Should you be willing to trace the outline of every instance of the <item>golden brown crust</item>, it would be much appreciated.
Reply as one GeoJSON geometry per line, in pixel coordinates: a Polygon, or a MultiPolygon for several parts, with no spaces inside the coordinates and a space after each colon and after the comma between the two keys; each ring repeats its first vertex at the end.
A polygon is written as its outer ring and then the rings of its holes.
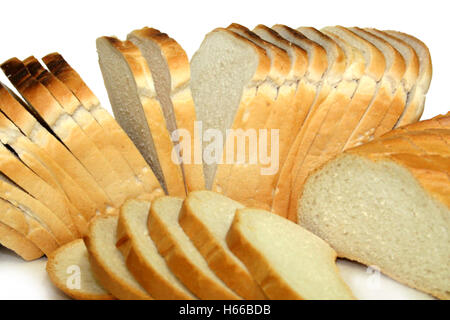
{"type": "Polygon", "coordinates": [[[35,260],[43,256],[43,252],[32,242],[26,238],[18,232],[4,224],[0,222],[0,244],[9,249],[13,251],[26,261],[30,261],[35,260]]]}
{"type": "Polygon", "coordinates": [[[235,300],[240,298],[231,291],[206,275],[198,267],[193,264],[176,242],[172,237],[159,217],[154,211],[154,204],[150,210],[150,214],[148,220],[148,226],[150,235],[158,249],[159,253],[163,256],[172,273],[194,294],[201,299],[208,300],[235,300]]]}
{"type": "Polygon", "coordinates": [[[249,243],[239,230],[238,225],[240,220],[239,215],[236,215],[231,226],[226,239],[229,248],[246,266],[267,297],[272,300],[302,300],[303,298],[290,288],[290,286],[284,282],[283,278],[279,276],[269,263],[260,252],[249,243]]]}
{"type": "Polygon", "coordinates": [[[105,212],[107,207],[110,206],[111,201],[103,190],[93,178],[67,148],[49,132],[42,126],[36,120],[12,95],[3,84],[0,88],[0,107],[2,111],[36,146],[41,152],[46,154],[52,159],[64,170],[66,174],[72,177],[89,194],[92,199],[96,201],[96,205],[99,211],[105,212]]]}
{"type": "Polygon", "coordinates": [[[132,141],[111,115],[106,110],[102,108],[98,99],[84,82],[79,75],[64,59],[59,53],[53,53],[41,58],[52,73],[62,82],[66,85],[83,105],[87,109],[90,111],[95,118],[110,135],[117,148],[123,155],[135,173],[143,183],[146,191],[150,196],[149,201],[164,194],[160,185],[154,174],[132,141]]]}
{"type": "Polygon", "coordinates": [[[216,273],[229,288],[245,299],[252,300],[265,300],[266,298],[261,289],[246,269],[236,263],[236,261],[230,257],[230,253],[225,250],[218,242],[201,220],[195,214],[187,199],[184,203],[180,212],[179,221],[180,225],[199,251],[204,257],[212,271],[216,273]]]}
{"type": "Polygon", "coordinates": [[[88,235],[84,239],[89,255],[89,259],[92,270],[96,278],[105,289],[117,298],[121,300],[153,300],[148,294],[131,286],[125,281],[116,275],[114,271],[110,269],[109,265],[104,260],[105,258],[102,253],[102,248],[95,244],[95,232],[96,224],[103,219],[117,219],[117,216],[109,216],[107,215],[94,218],[90,223],[88,235]]]}
{"type": "MultiPolygon", "coordinates": [[[[56,250],[50,255],[48,257],[48,261],[46,266],[46,270],[53,284],[59,289],[69,296],[74,299],[81,300],[115,300],[114,296],[106,293],[104,294],[95,294],[74,289],[68,288],[65,282],[64,284],[58,275],[56,270],[60,253],[61,254],[66,254],[66,251],[70,251],[74,246],[82,244],[84,246],[83,239],[78,239],[63,246],[62,246],[56,250]]],[[[80,270],[83,272],[90,272],[90,270],[80,270]]]]}

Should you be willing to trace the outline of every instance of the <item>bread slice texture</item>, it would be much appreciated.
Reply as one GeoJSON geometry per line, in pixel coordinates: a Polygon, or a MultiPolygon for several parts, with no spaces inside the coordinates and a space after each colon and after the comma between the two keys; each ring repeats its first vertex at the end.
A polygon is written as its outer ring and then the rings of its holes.
{"type": "Polygon", "coordinates": [[[139,30],[135,30],[128,35],[127,39],[132,42],[139,48],[151,71],[153,78],[156,92],[165,116],[166,121],[170,133],[175,139],[174,130],[178,129],[179,133],[179,139],[178,144],[182,145],[181,155],[183,173],[187,192],[205,189],[205,184],[200,146],[197,146],[198,138],[195,129],[196,114],[190,86],[190,65],[188,57],[186,53],[180,45],[166,34],[152,28],[145,27],[139,30]]]}
{"type": "Polygon", "coordinates": [[[230,249],[241,259],[267,296],[273,300],[291,300],[306,299],[310,300],[347,299],[354,299],[353,294],[340,276],[335,262],[337,253],[324,241],[307,230],[288,220],[263,210],[251,209],[238,209],[227,236],[227,242],[230,249]]]}
{"type": "Polygon", "coordinates": [[[396,38],[404,41],[414,48],[420,62],[419,69],[419,73],[416,86],[414,88],[408,101],[407,106],[404,112],[395,127],[397,127],[418,121],[422,115],[425,102],[426,94],[428,91],[432,77],[432,62],[430,53],[428,47],[419,39],[408,34],[397,31],[388,30],[384,32],[396,38]]]}
{"type": "MultiPolygon", "coordinates": [[[[204,139],[202,150],[206,189],[211,189],[215,178],[218,165],[225,157],[224,146],[227,142],[227,129],[238,129],[244,126],[258,128],[264,123],[269,111],[268,103],[272,101],[276,95],[275,87],[259,91],[259,86],[263,84],[267,77],[270,70],[270,59],[262,48],[241,36],[229,30],[218,28],[207,34],[200,47],[191,60],[191,88],[196,110],[197,118],[202,124],[204,139]]],[[[227,164],[220,164],[218,168],[223,167],[227,171],[227,164]]],[[[215,189],[220,192],[220,185],[215,189]]]]}
{"type": "Polygon", "coordinates": [[[54,236],[37,220],[36,220],[25,211],[7,201],[7,200],[0,199],[0,222],[13,229],[32,242],[47,256],[59,247],[58,243],[54,236]]]}
{"type": "Polygon", "coordinates": [[[76,207],[86,220],[88,220],[97,213],[97,208],[95,202],[89,198],[84,189],[80,186],[45,152],[41,150],[30,140],[2,113],[0,113],[0,139],[4,145],[12,149],[17,156],[33,171],[52,187],[65,193],[72,204],[76,207]]]}
{"type": "MultiPolygon", "coordinates": [[[[450,285],[447,265],[448,257],[448,237],[450,206],[450,186],[448,160],[448,153],[436,152],[432,155],[411,142],[403,133],[387,138],[377,139],[370,143],[347,151],[312,174],[305,185],[298,209],[300,223],[329,243],[337,251],[338,255],[368,265],[377,265],[384,273],[401,282],[442,299],[448,299],[450,285]]],[[[428,143],[440,144],[431,135],[428,143]]]]}
{"type": "Polygon", "coordinates": [[[113,110],[117,119],[141,151],[147,161],[151,166],[167,193],[176,196],[185,197],[185,192],[182,170],[178,163],[172,159],[172,142],[162,108],[156,96],[152,75],[139,49],[130,41],[121,41],[116,38],[108,37],[102,37],[97,40],[97,50],[99,54],[99,61],[113,110]]]}
{"type": "Polygon", "coordinates": [[[43,68],[37,59],[32,56],[23,61],[27,69],[33,77],[46,87],[47,89],[58,102],[63,109],[70,115],[97,147],[111,165],[116,172],[124,187],[126,187],[130,197],[145,197],[143,184],[135,174],[121,153],[116,147],[109,133],[100,125],[89,111],[83,107],[81,103],[65,85],[51,73],[43,68]]]}
{"type": "Polygon", "coordinates": [[[4,224],[0,222],[0,244],[9,249],[13,251],[23,259],[27,261],[35,260],[40,258],[44,255],[42,251],[32,242],[26,238],[21,234],[17,231],[4,224]]]}
{"type": "Polygon", "coordinates": [[[152,203],[148,220],[148,228],[150,235],[156,246],[159,252],[164,258],[168,266],[174,275],[196,296],[201,299],[208,300],[233,300],[241,298],[228,288],[210,269],[207,262],[198,251],[178,223],[179,214],[181,209],[183,200],[175,197],[160,197],[152,203]]]}
{"type": "MultiPolygon", "coordinates": [[[[226,164],[220,166],[214,179],[213,190],[218,191],[248,206],[264,208],[270,208],[272,200],[272,193],[270,189],[265,191],[260,188],[262,175],[267,179],[274,179],[279,167],[283,164],[287,150],[289,133],[283,125],[282,119],[292,110],[292,103],[295,93],[295,82],[287,78],[291,68],[290,58],[286,51],[262,39],[256,34],[245,27],[237,24],[231,24],[227,29],[241,36],[265,51],[271,62],[271,67],[266,79],[263,83],[259,84],[257,95],[265,97],[266,101],[264,111],[259,109],[261,121],[249,121],[239,123],[236,118],[233,127],[244,130],[242,134],[236,132],[236,139],[230,135],[230,139],[226,140],[225,151],[234,147],[237,153],[234,163],[225,160],[226,164]],[[238,142],[240,138],[244,139],[250,130],[255,133],[259,146],[259,158],[256,150],[253,150],[251,145],[246,149],[239,147],[238,142]],[[265,163],[262,155],[267,154],[268,160],[274,160],[275,152],[277,158],[275,163],[265,163]],[[272,141],[274,130],[277,130],[278,135],[277,140],[272,141]],[[244,153],[245,161],[239,161],[240,153],[244,153]],[[242,176],[246,176],[246,180],[242,180],[242,176]],[[261,130],[265,130],[264,134],[261,130]]],[[[256,143],[249,138],[249,144],[256,143]]]]}
{"type": "Polygon", "coordinates": [[[115,209],[111,201],[104,191],[86,169],[64,145],[51,133],[25,108],[25,104],[2,84],[0,84],[0,109],[41,152],[46,154],[60,166],[64,171],[69,176],[86,190],[91,199],[95,201],[97,209],[101,212],[111,212],[115,209]]]}
{"type": "Polygon", "coordinates": [[[82,129],[64,109],[60,105],[57,101],[44,86],[34,79],[26,69],[22,62],[14,57],[1,65],[4,72],[16,88],[27,101],[32,109],[40,119],[45,122],[71,152],[76,156],[95,178],[114,203],[116,208],[120,206],[127,197],[128,194],[126,189],[122,187],[120,181],[116,172],[108,161],[82,129]]]}
{"type": "Polygon", "coordinates": [[[152,298],[140,285],[129,271],[126,266],[125,260],[121,253],[116,247],[116,238],[118,222],[118,217],[105,215],[94,218],[91,222],[89,228],[89,233],[84,239],[89,255],[89,260],[93,274],[100,284],[115,297],[121,300],[152,300],[152,298]]]}
{"type": "Polygon", "coordinates": [[[134,200],[134,199],[125,202],[121,209],[118,225],[118,230],[117,237],[118,241],[117,246],[129,248],[125,254],[126,262],[128,268],[135,278],[155,299],[164,300],[187,300],[196,299],[172,273],[168,267],[163,257],[159,254],[157,249],[148,232],[147,223],[150,207],[150,202],[134,200]]]}
{"type": "Polygon", "coordinates": [[[82,300],[111,300],[115,299],[112,295],[107,292],[98,282],[92,272],[88,256],[88,252],[82,239],[78,239],[61,247],[50,255],[46,265],[46,269],[51,281],[55,286],[73,299],[82,300]]]}
{"type": "Polygon", "coordinates": [[[327,75],[328,66],[329,62],[325,48],[307,38],[302,34],[296,30],[283,25],[276,25],[272,27],[280,36],[304,49],[308,55],[308,67],[305,78],[304,84],[306,88],[304,93],[305,103],[304,119],[301,127],[292,144],[278,178],[274,191],[272,206],[272,211],[279,215],[287,216],[291,183],[291,174],[296,161],[296,157],[304,136],[306,132],[305,129],[310,122],[316,112],[317,107],[323,102],[328,95],[331,89],[327,82],[323,81],[327,75]]]}
{"type": "Polygon", "coordinates": [[[112,141],[116,147],[121,152],[139,180],[142,182],[147,195],[150,195],[150,200],[163,194],[164,193],[154,173],[130,138],[107,110],[103,108],[98,99],[75,70],[68,64],[59,53],[53,53],[41,58],[51,72],[62,82],[67,86],[82,104],[93,116],[103,128],[111,137],[112,141]]]}
{"type": "Polygon", "coordinates": [[[235,211],[244,207],[242,204],[220,194],[210,191],[197,191],[189,194],[185,200],[182,207],[179,218],[179,222],[184,231],[208,263],[209,268],[231,289],[245,299],[252,300],[257,300],[266,299],[264,294],[244,265],[228,248],[226,241],[226,236],[234,217],[235,211]]]}

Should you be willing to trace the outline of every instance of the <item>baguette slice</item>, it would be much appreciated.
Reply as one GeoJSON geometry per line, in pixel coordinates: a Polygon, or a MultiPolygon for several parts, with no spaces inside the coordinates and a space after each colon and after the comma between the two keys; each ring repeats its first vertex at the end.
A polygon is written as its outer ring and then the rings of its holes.
{"type": "Polygon", "coordinates": [[[22,132],[26,136],[38,147],[40,151],[47,154],[71,177],[80,185],[81,185],[95,202],[97,207],[100,212],[112,212],[114,208],[111,201],[104,191],[81,163],[75,157],[51,132],[44,124],[39,123],[35,117],[25,108],[25,103],[16,96],[7,87],[0,83],[0,109],[22,132]]]}
{"type": "Polygon", "coordinates": [[[182,169],[172,157],[173,150],[171,138],[160,102],[157,100],[152,75],[139,49],[131,41],[124,41],[111,37],[102,37],[97,39],[97,48],[101,70],[114,113],[119,122],[130,136],[154,171],[167,193],[176,196],[185,197],[182,169]]]}
{"type": "Polygon", "coordinates": [[[39,61],[32,56],[23,61],[23,62],[30,74],[46,88],[58,102],[63,109],[67,112],[83,130],[109,162],[111,166],[116,172],[124,188],[127,188],[129,197],[142,198],[149,198],[144,193],[144,188],[142,183],[134,173],[127,162],[123,155],[116,146],[110,133],[104,129],[68,88],[57,78],[51,73],[43,68],[39,61]]]}
{"type": "Polygon", "coordinates": [[[155,84],[155,89],[164,112],[167,125],[172,137],[176,137],[173,130],[178,129],[181,141],[177,142],[182,145],[181,154],[182,165],[187,192],[204,189],[205,185],[200,146],[197,147],[195,123],[196,119],[195,108],[190,87],[190,64],[186,53],[178,43],[166,34],[152,28],[145,28],[131,32],[126,38],[139,48],[151,71],[155,84]]]}
{"type": "Polygon", "coordinates": [[[78,239],[61,247],[50,255],[47,262],[46,269],[52,283],[58,288],[66,294],[71,297],[78,300],[111,300],[115,299],[112,295],[107,292],[96,280],[90,266],[87,249],[82,239],[78,239]]]}
{"type": "Polygon", "coordinates": [[[125,300],[153,300],[148,294],[140,285],[126,267],[125,260],[121,253],[116,247],[116,238],[118,222],[118,217],[105,215],[94,218],[90,223],[88,235],[84,239],[89,255],[89,260],[94,276],[105,289],[118,299],[125,300]]]}
{"type": "MultiPolygon", "coordinates": [[[[229,30],[218,28],[206,35],[200,47],[191,60],[191,88],[196,110],[197,118],[202,124],[204,136],[204,141],[202,150],[206,189],[211,189],[218,169],[217,163],[222,163],[226,156],[223,148],[227,143],[227,129],[252,128],[258,128],[267,118],[269,107],[276,96],[276,87],[265,82],[270,70],[270,59],[262,48],[241,36],[229,30]],[[261,91],[256,89],[261,85],[261,91]]],[[[218,166],[228,166],[234,159],[218,166]]],[[[220,185],[216,185],[216,191],[220,192],[220,185]]]]}
{"type": "Polygon", "coordinates": [[[163,190],[160,185],[153,172],[133,142],[108,111],[102,107],[98,99],[82,79],[78,73],[68,64],[59,53],[53,53],[41,58],[51,72],[62,82],[67,86],[82,104],[93,116],[103,128],[112,137],[112,141],[116,147],[123,155],[138,178],[142,182],[147,194],[150,195],[150,200],[163,194],[163,190]]]}
{"type": "Polygon", "coordinates": [[[318,299],[354,299],[353,294],[339,275],[335,262],[337,253],[326,243],[318,237],[290,221],[266,211],[253,209],[238,209],[227,236],[227,242],[230,249],[241,259],[267,296],[271,299],[277,300],[318,299]]]}
{"type": "Polygon", "coordinates": [[[48,230],[42,224],[26,211],[19,206],[15,206],[6,200],[0,198],[0,222],[13,229],[32,242],[47,256],[59,247],[58,243],[53,234],[48,230]]]}
{"type": "Polygon", "coordinates": [[[232,291],[210,270],[206,261],[198,251],[178,223],[179,214],[181,209],[183,200],[178,198],[170,197],[161,197],[152,203],[148,220],[148,227],[150,235],[156,246],[159,252],[164,258],[168,266],[174,275],[194,294],[200,299],[209,300],[235,300],[241,298],[232,291]]]}
{"type": "Polygon", "coordinates": [[[163,257],[159,254],[157,249],[148,232],[147,223],[150,207],[150,202],[134,200],[127,200],[121,208],[118,225],[118,247],[129,247],[125,256],[127,267],[137,280],[155,299],[166,300],[187,300],[196,299],[172,273],[167,266],[163,257]]]}
{"type": "MultiPolygon", "coordinates": [[[[406,129],[401,132],[377,139],[370,143],[351,149],[329,162],[309,177],[298,203],[298,219],[301,224],[325,240],[343,257],[369,265],[377,265],[384,273],[401,282],[442,299],[449,299],[450,277],[448,266],[449,240],[450,192],[448,145],[444,153],[439,152],[443,142],[435,139],[430,134],[427,144],[435,145],[433,154],[421,148],[404,135],[406,129]]],[[[445,135],[449,136],[448,123],[445,135]]],[[[437,122],[436,118],[427,122],[437,122]]],[[[420,127],[414,124],[410,127],[420,127]]]]}
{"type": "Polygon", "coordinates": [[[249,300],[257,300],[266,299],[258,284],[257,284],[241,261],[228,249],[226,242],[226,236],[233,219],[236,210],[244,207],[242,204],[215,192],[207,191],[198,191],[190,193],[184,202],[180,213],[179,222],[184,231],[189,237],[193,243],[206,260],[211,270],[226,283],[226,285],[242,297],[249,300]]]}
{"type": "Polygon", "coordinates": [[[30,261],[38,259],[44,255],[44,254],[36,245],[21,234],[17,231],[4,224],[0,222],[0,244],[9,249],[13,251],[26,261],[30,261]]]}

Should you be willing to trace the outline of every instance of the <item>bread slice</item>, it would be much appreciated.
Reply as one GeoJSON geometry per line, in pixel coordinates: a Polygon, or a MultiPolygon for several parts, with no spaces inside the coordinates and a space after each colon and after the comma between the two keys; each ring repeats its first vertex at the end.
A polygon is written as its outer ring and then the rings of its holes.
{"type": "MultiPolygon", "coordinates": [[[[450,189],[448,152],[439,155],[437,146],[436,152],[431,154],[411,143],[408,138],[402,140],[403,132],[396,136],[378,139],[370,143],[349,150],[328,163],[309,177],[299,201],[298,217],[301,224],[325,240],[343,257],[369,265],[376,265],[385,273],[395,279],[408,285],[443,299],[449,299],[448,243],[450,204],[450,189]]],[[[428,143],[439,143],[430,134],[428,143]]]]}
{"type": "Polygon", "coordinates": [[[112,295],[107,292],[97,281],[93,275],[89,261],[87,249],[82,239],[78,239],[61,247],[50,255],[47,262],[46,267],[47,272],[53,284],[67,295],[78,300],[111,300],[115,299],[112,295]]]}
{"type": "Polygon", "coordinates": [[[183,200],[178,198],[170,197],[162,197],[155,200],[152,204],[148,220],[148,228],[150,235],[156,246],[159,252],[164,258],[168,266],[174,275],[194,294],[200,299],[209,300],[228,300],[241,299],[237,295],[226,286],[210,269],[206,261],[195,247],[178,223],[179,213],[181,209],[183,200]]]}
{"type": "Polygon", "coordinates": [[[275,300],[320,299],[354,299],[353,294],[340,276],[335,263],[336,253],[329,245],[318,237],[294,223],[283,218],[266,211],[254,209],[238,209],[227,236],[227,242],[229,247],[243,262],[268,297],[275,300]]]}
{"type": "MultiPolygon", "coordinates": [[[[276,93],[276,87],[264,84],[270,69],[270,59],[262,48],[241,36],[229,30],[218,28],[207,34],[200,47],[191,60],[191,88],[196,110],[197,118],[202,124],[204,137],[203,150],[202,149],[206,189],[211,189],[216,175],[217,164],[224,161],[225,155],[222,148],[227,140],[227,129],[236,129],[244,127],[255,128],[261,127],[260,123],[264,123],[269,111],[269,102],[274,100],[276,93]],[[256,89],[262,84],[261,91],[256,89]],[[218,142],[220,147],[215,148],[218,142]]],[[[220,185],[216,185],[216,190],[220,192],[220,185]]]]}
{"type": "Polygon", "coordinates": [[[47,154],[53,160],[71,177],[80,185],[84,188],[91,198],[96,202],[96,206],[99,212],[111,212],[115,209],[111,201],[105,192],[83,166],[63,144],[41,124],[36,119],[25,107],[23,102],[17,97],[6,87],[0,83],[0,109],[21,131],[25,135],[38,147],[40,151],[47,154]]]}
{"type": "MultiPolygon", "coordinates": [[[[2,144],[0,144],[0,172],[15,184],[35,198],[40,201],[52,211],[58,219],[64,223],[73,237],[71,240],[79,236],[80,236],[79,229],[77,228],[76,213],[69,211],[67,200],[61,192],[53,188],[26,166],[10,151],[2,144]]],[[[84,219],[81,215],[79,218],[84,219]]]]}
{"type": "Polygon", "coordinates": [[[170,133],[167,128],[166,122],[163,111],[159,102],[156,98],[156,94],[151,73],[138,48],[129,41],[121,41],[116,38],[108,37],[102,37],[97,40],[97,49],[99,56],[99,61],[113,110],[118,121],[130,136],[153,169],[162,185],[168,193],[176,196],[185,197],[185,191],[181,167],[172,159],[172,143],[170,133]]]}
{"type": "Polygon", "coordinates": [[[51,158],[45,152],[41,150],[31,141],[2,113],[0,113],[0,139],[4,145],[14,150],[14,152],[25,164],[53,188],[60,190],[65,193],[72,204],[76,207],[86,220],[88,220],[97,213],[96,203],[88,197],[84,189],[80,186],[51,158]]]}
{"type": "Polygon", "coordinates": [[[88,235],[84,239],[89,255],[89,261],[91,265],[92,271],[95,277],[103,287],[115,297],[122,300],[150,300],[152,299],[144,289],[138,283],[126,267],[125,260],[121,253],[116,247],[116,237],[118,221],[118,217],[105,215],[94,218],[90,223],[88,235]]]}
{"type": "Polygon", "coordinates": [[[245,27],[237,24],[232,24],[226,28],[241,36],[264,50],[271,61],[271,67],[265,81],[258,86],[257,96],[262,96],[266,101],[258,111],[258,117],[262,121],[242,121],[240,124],[236,118],[232,127],[243,130],[242,134],[236,132],[236,139],[232,136],[226,141],[225,150],[230,150],[233,146],[237,152],[235,161],[229,161],[228,154],[226,155],[225,164],[220,165],[217,171],[212,189],[243,203],[248,206],[263,208],[270,208],[272,200],[272,190],[268,189],[264,192],[260,188],[262,176],[270,181],[274,179],[277,171],[284,161],[287,150],[287,138],[290,134],[283,125],[283,119],[292,111],[292,103],[295,93],[295,84],[291,79],[286,79],[291,68],[290,58],[286,51],[262,39],[245,27]],[[259,145],[259,159],[258,151],[253,149],[251,144],[257,142],[249,142],[248,151],[237,144],[238,138],[244,141],[249,130],[253,131],[259,145]],[[262,158],[264,154],[271,158],[267,164],[262,158]],[[272,142],[274,130],[277,130],[278,138],[272,142]],[[239,156],[245,156],[245,161],[239,160],[239,156]],[[267,130],[264,135],[260,130],[267,130]],[[246,180],[242,180],[242,176],[246,176],[246,180]],[[273,143],[275,148],[271,148],[273,143]],[[276,156],[276,161],[272,158],[276,156]],[[241,155],[238,153],[246,153],[241,155]]]}
{"type": "Polygon", "coordinates": [[[422,115],[425,102],[426,94],[428,91],[432,77],[432,62],[430,53],[428,47],[420,40],[413,36],[401,32],[389,30],[384,32],[409,44],[415,51],[420,60],[419,73],[416,85],[410,95],[405,111],[395,126],[397,127],[405,125],[418,121],[422,115]]]}
{"type": "Polygon", "coordinates": [[[108,161],[82,129],[73,119],[68,113],[64,111],[56,100],[44,86],[34,79],[26,69],[22,62],[15,57],[0,65],[4,72],[15,87],[27,101],[37,116],[49,126],[53,132],[90,172],[112,200],[117,209],[128,196],[128,191],[122,187],[120,181],[116,172],[108,161]]]}
{"type": "Polygon", "coordinates": [[[404,112],[408,93],[401,84],[403,78],[406,71],[406,63],[402,55],[397,49],[384,39],[357,27],[350,28],[350,30],[362,38],[370,42],[382,52],[385,58],[386,64],[385,76],[391,84],[391,89],[393,93],[393,97],[390,105],[381,121],[375,131],[373,137],[379,136],[391,130],[398,121],[400,117],[404,112]]]}
{"type": "Polygon", "coordinates": [[[233,219],[236,210],[244,207],[242,204],[215,192],[207,191],[197,191],[189,194],[184,202],[180,213],[179,220],[180,225],[207,262],[210,269],[231,289],[245,299],[252,300],[257,300],[266,299],[264,294],[259,286],[242,263],[228,248],[226,241],[226,236],[233,219]]]}
{"type": "Polygon", "coordinates": [[[118,247],[129,247],[125,256],[127,267],[137,280],[155,299],[168,300],[175,300],[196,299],[172,273],[167,266],[163,257],[159,254],[157,249],[148,232],[147,223],[150,207],[150,202],[134,200],[127,200],[121,208],[118,225],[117,244],[118,247]]]}
{"type": "Polygon", "coordinates": [[[166,34],[152,28],[145,28],[131,32],[126,38],[139,48],[151,71],[153,78],[157,95],[162,107],[169,130],[172,136],[174,129],[179,129],[181,134],[179,144],[185,144],[182,151],[182,165],[187,192],[204,189],[205,186],[201,153],[200,146],[197,146],[199,133],[195,133],[195,123],[196,119],[195,108],[190,87],[190,66],[187,54],[177,42],[166,34]],[[184,138],[183,135],[189,135],[184,138]]]}
{"type": "Polygon", "coordinates": [[[140,181],[142,182],[146,192],[151,198],[150,200],[163,194],[163,191],[153,172],[130,138],[107,110],[102,107],[98,99],[89,88],[79,75],[64,59],[59,53],[53,53],[41,58],[51,72],[62,82],[67,86],[82,104],[93,116],[103,128],[111,137],[112,141],[116,147],[122,154],[140,181]]]}
{"type": "Polygon", "coordinates": [[[15,230],[4,224],[0,222],[0,244],[9,249],[13,251],[26,261],[30,261],[38,259],[44,255],[42,251],[32,242],[15,230]]]}
{"type": "Polygon", "coordinates": [[[328,58],[325,48],[307,38],[302,34],[296,30],[283,25],[276,25],[272,27],[280,36],[304,49],[308,55],[308,67],[304,83],[307,89],[304,91],[305,111],[305,116],[302,125],[293,142],[283,166],[281,169],[275,189],[273,189],[274,194],[272,205],[272,211],[283,216],[287,216],[291,186],[291,175],[296,161],[296,157],[305,133],[306,124],[309,123],[317,108],[325,99],[328,95],[331,89],[326,81],[324,85],[323,79],[327,76],[328,64],[328,58]]]}
{"type": "Polygon", "coordinates": [[[116,147],[109,133],[100,125],[89,111],[83,107],[81,103],[65,85],[51,73],[43,68],[37,59],[32,56],[23,61],[27,69],[33,77],[46,87],[47,89],[58,102],[63,109],[70,115],[97,147],[111,165],[116,172],[124,188],[127,188],[129,196],[137,198],[142,197],[147,197],[144,193],[144,188],[142,183],[135,174],[121,153],[116,147]]]}
{"type": "Polygon", "coordinates": [[[13,229],[32,242],[47,256],[59,247],[58,243],[54,236],[37,220],[36,220],[25,211],[7,201],[0,198],[0,222],[13,229]]]}

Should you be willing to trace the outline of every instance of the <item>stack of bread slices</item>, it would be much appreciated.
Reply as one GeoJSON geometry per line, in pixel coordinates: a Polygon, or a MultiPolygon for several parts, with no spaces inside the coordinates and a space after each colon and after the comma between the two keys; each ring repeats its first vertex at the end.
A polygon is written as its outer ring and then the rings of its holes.
{"type": "MultiPolygon", "coordinates": [[[[27,261],[49,255],[48,272],[57,286],[74,298],[171,299],[352,298],[351,294],[336,272],[334,250],[309,232],[288,221],[303,223],[298,214],[306,180],[310,174],[345,150],[362,150],[393,129],[417,122],[421,117],[432,74],[431,58],[427,47],[415,37],[399,32],[357,28],[329,27],[319,30],[309,27],[295,29],[282,25],[270,27],[259,25],[252,30],[237,24],[209,32],[191,61],[180,45],[166,34],[151,28],[136,29],[123,41],[115,37],[97,38],[99,63],[115,118],[111,116],[73,68],[56,52],[41,59],[47,68],[34,58],[8,60],[0,66],[21,97],[1,83],[0,91],[1,179],[0,243],[16,252],[27,261]],[[67,285],[66,268],[81,267],[81,289],[67,285]],[[320,270],[316,279],[308,270],[320,270]],[[189,206],[197,197],[200,204],[189,206]],[[251,144],[252,132],[257,146],[251,144]]],[[[438,154],[448,152],[448,144],[428,146],[438,154]]],[[[323,238],[329,239],[312,226],[304,225],[323,238]]],[[[439,183],[449,187],[443,175],[439,183]]],[[[445,130],[439,133],[447,143],[445,130]]],[[[341,249],[331,242],[340,256],[341,249]]],[[[447,168],[443,159],[440,171],[447,168]]],[[[443,210],[448,214],[448,202],[443,210]]]]}

